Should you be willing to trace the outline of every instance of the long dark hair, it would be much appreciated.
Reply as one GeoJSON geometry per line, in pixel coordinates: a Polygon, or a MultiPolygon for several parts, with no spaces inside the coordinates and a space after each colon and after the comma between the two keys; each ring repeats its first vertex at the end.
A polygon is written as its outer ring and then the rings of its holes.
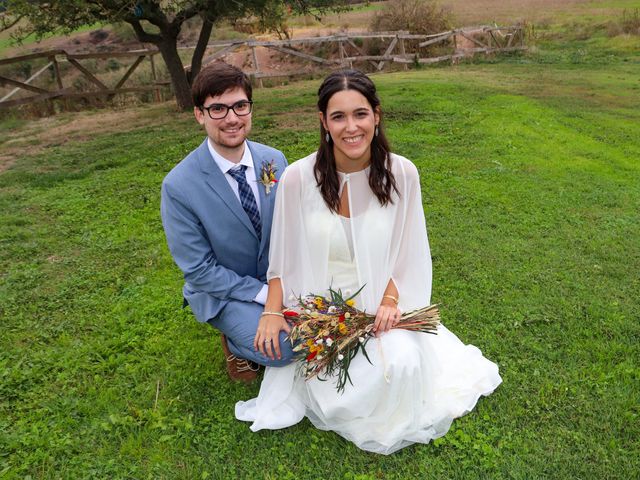
{"type": "MultiPolygon", "coordinates": [[[[318,108],[326,119],[327,108],[330,98],[337,92],[347,90],[354,90],[362,94],[368,101],[374,112],[378,111],[380,118],[378,126],[378,134],[374,135],[371,145],[371,157],[369,179],[369,186],[382,206],[392,203],[392,191],[399,193],[395,179],[391,171],[390,148],[388,141],[384,133],[380,103],[374,83],[363,73],[357,70],[347,69],[331,73],[323,82],[318,91],[318,108]]],[[[340,205],[339,188],[339,180],[332,143],[326,139],[327,132],[321,121],[320,130],[320,143],[314,168],[314,175],[322,196],[329,209],[338,214],[340,205]]]]}

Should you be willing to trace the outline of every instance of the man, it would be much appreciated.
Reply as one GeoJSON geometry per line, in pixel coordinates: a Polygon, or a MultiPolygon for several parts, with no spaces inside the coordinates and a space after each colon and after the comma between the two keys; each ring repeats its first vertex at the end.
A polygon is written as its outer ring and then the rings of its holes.
{"type": "Polygon", "coordinates": [[[284,155],[273,148],[246,140],[251,130],[252,108],[252,88],[247,76],[238,69],[220,61],[204,68],[193,81],[192,92],[196,121],[205,128],[207,137],[202,144],[173,168],[163,181],[161,196],[161,214],[168,245],[174,259],[184,274],[183,296],[198,320],[208,323],[220,331],[229,375],[234,379],[248,382],[256,378],[257,364],[279,366],[290,362],[293,354],[289,342],[284,341],[288,327],[283,317],[279,319],[280,337],[273,340],[274,351],[280,353],[269,358],[254,349],[254,339],[267,294],[266,278],[272,217],[278,179],[287,165],[284,155]]]}

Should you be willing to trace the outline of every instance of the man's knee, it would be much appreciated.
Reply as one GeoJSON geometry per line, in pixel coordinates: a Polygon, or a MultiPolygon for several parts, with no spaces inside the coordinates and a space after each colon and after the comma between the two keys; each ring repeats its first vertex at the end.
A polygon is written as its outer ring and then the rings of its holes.
{"type": "Polygon", "coordinates": [[[281,358],[273,360],[267,358],[264,362],[259,362],[266,366],[270,366],[277,367],[286,366],[294,360],[295,352],[293,352],[291,342],[287,339],[287,335],[285,332],[281,332],[279,337],[280,345],[281,358]]]}

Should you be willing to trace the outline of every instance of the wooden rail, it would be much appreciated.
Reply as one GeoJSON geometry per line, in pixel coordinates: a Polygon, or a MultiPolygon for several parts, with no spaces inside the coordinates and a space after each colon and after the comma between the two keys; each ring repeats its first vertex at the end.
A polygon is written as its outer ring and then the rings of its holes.
{"type": "MultiPolygon", "coordinates": [[[[207,49],[218,49],[203,60],[203,64],[222,58],[237,50],[250,48],[252,68],[246,71],[261,86],[264,78],[293,77],[306,74],[298,72],[289,72],[267,73],[261,67],[256,50],[261,48],[269,49],[330,68],[342,68],[364,63],[381,72],[387,62],[401,64],[406,69],[411,64],[429,64],[449,61],[455,64],[462,58],[480,54],[487,54],[525,50],[523,28],[519,25],[505,27],[489,26],[461,28],[430,35],[411,34],[405,31],[391,32],[381,32],[343,33],[335,35],[296,39],[260,41],[255,40],[237,41],[219,41],[210,43],[207,49]],[[384,53],[377,55],[368,55],[355,43],[367,39],[377,39],[388,42],[384,53]],[[324,43],[338,45],[339,58],[323,57],[309,53],[313,46],[324,43]],[[444,55],[429,56],[427,47],[431,47],[441,44],[451,51],[444,55]]],[[[195,46],[185,46],[180,49],[193,49],[195,46]]]]}
{"type": "MultiPolygon", "coordinates": [[[[522,26],[498,27],[484,27],[462,28],[430,35],[417,35],[402,31],[396,32],[378,32],[344,33],[329,36],[269,41],[246,40],[221,41],[211,42],[206,49],[215,50],[203,59],[203,65],[224,57],[239,49],[250,52],[252,67],[246,71],[260,87],[264,78],[291,77],[308,74],[301,71],[269,73],[261,69],[257,48],[270,49],[308,63],[314,63],[326,68],[339,68],[352,67],[356,64],[363,64],[379,72],[389,63],[401,64],[405,70],[411,64],[429,64],[449,61],[453,63],[471,55],[524,50],[524,32],[522,26]],[[375,39],[388,43],[382,47],[383,53],[378,55],[368,55],[357,45],[366,39],[375,39]],[[315,46],[323,43],[336,44],[337,48],[324,51],[339,51],[337,58],[312,53],[315,46]],[[429,54],[434,46],[441,46],[437,55],[429,54]]],[[[0,109],[37,101],[64,98],[82,97],[86,98],[101,97],[111,98],[118,93],[154,91],[156,99],[160,99],[160,89],[169,83],[157,81],[154,58],[159,52],[155,50],[138,50],[123,52],[111,52],[70,54],[63,50],[52,50],[44,52],[31,54],[0,60],[0,66],[45,58],[50,62],[24,82],[0,75],[0,85],[17,87],[0,99],[0,109]],[[116,57],[138,57],[113,87],[109,87],[80,62],[86,59],[102,59],[116,57]],[[95,89],[81,92],[65,86],[59,68],[60,62],[69,62],[95,89]],[[136,69],[147,57],[151,63],[153,84],[124,88],[125,84],[136,69]],[[52,67],[57,89],[50,90],[34,86],[30,84],[37,76],[52,67]],[[20,90],[27,91],[35,95],[13,100],[9,99],[20,90]]],[[[193,49],[195,46],[184,46],[179,49],[193,49]]]]}
{"type": "Polygon", "coordinates": [[[16,80],[0,74],[0,85],[17,87],[0,99],[0,108],[7,108],[29,103],[46,100],[72,98],[112,98],[116,94],[136,92],[154,91],[156,99],[160,99],[160,89],[167,86],[169,82],[161,82],[157,80],[153,56],[158,54],[158,50],[138,50],[122,52],[107,52],[76,54],[70,54],[63,50],[56,49],[4,59],[0,59],[0,67],[11,64],[42,59],[47,59],[48,63],[25,81],[16,80]],[[97,76],[81,63],[81,60],[93,59],[137,57],[114,86],[110,87],[97,78],[97,76]],[[61,62],[66,62],[71,65],[88,81],[97,89],[80,91],[70,86],[66,87],[60,68],[61,62]],[[151,63],[151,68],[153,84],[129,87],[124,86],[127,81],[137,68],[147,57],[151,63]],[[56,89],[37,87],[31,84],[39,75],[52,68],[56,89]],[[26,91],[37,94],[20,98],[10,99],[20,91],[26,91]]]}

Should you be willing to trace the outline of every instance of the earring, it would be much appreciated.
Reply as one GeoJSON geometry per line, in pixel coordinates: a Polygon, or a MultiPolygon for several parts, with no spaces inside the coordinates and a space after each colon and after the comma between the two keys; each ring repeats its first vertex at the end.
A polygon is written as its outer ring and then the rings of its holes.
{"type": "Polygon", "coordinates": [[[376,125],[375,130],[375,136],[377,137],[379,134],[379,129],[378,125],[376,125]]]}
{"type": "Polygon", "coordinates": [[[330,134],[327,132],[325,136],[326,142],[329,143],[330,143],[330,138],[331,140],[330,134]]]}

